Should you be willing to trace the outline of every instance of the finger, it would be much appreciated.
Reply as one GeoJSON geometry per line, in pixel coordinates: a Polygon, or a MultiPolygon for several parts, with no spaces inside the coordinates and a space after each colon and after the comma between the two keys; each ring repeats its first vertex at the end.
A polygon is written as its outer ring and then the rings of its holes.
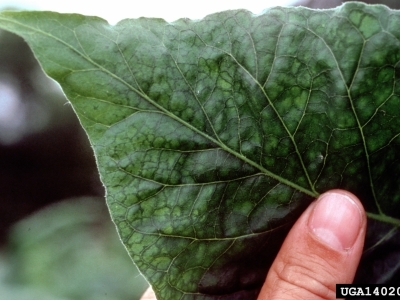
{"type": "Polygon", "coordinates": [[[340,190],[333,190],[321,195],[315,202],[314,201],[301,216],[290,231],[270,269],[259,296],[258,300],[271,299],[335,299],[335,289],[337,283],[351,283],[353,279],[361,257],[366,229],[366,215],[361,203],[353,194],[340,190]]]}
{"type": "Polygon", "coordinates": [[[150,286],[145,292],[140,299],[141,300],[157,300],[154,292],[150,286]]]}

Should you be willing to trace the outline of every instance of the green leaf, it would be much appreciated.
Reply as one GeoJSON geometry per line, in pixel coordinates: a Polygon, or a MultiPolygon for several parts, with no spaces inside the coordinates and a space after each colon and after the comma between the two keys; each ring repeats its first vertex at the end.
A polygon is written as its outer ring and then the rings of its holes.
{"type": "Polygon", "coordinates": [[[125,20],[112,27],[100,18],[42,12],[1,13],[0,26],[25,37],[46,72],[60,83],[88,134],[96,155],[101,178],[107,189],[107,203],[122,240],[136,264],[152,285],[159,299],[252,299],[256,297],[269,266],[287,231],[308,204],[320,193],[332,188],[345,188],[361,198],[371,220],[368,235],[366,257],[359,270],[385,270],[386,281],[400,278],[397,265],[385,269],[391,257],[399,257],[397,228],[400,224],[400,175],[399,158],[400,112],[399,107],[400,13],[379,5],[369,6],[359,3],[348,3],[336,9],[315,11],[304,8],[274,8],[256,16],[244,10],[228,11],[211,15],[199,21],[181,19],[171,23],[158,19],[125,20]],[[391,255],[373,256],[384,247],[391,255]]]}
{"type": "Polygon", "coordinates": [[[13,250],[4,257],[4,252],[0,257],[1,271],[6,273],[3,279],[0,273],[0,281],[1,299],[14,300],[31,299],[65,300],[70,299],[83,300],[113,300],[140,299],[148,284],[135,268],[129,265],[130,260],[119,240],[112,223],[108,218],[107,211],[98,198],[76,198],[66,200],[50,206],[26,218],[14,225],[10,233],[10,241],[8,248],[13,250]]]}

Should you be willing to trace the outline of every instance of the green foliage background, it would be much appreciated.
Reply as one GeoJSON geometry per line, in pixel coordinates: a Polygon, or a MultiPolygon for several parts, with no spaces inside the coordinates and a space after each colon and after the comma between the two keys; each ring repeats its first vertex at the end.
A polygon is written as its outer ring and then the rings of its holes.
{"type": "Polygon", "coordinates": [[[111,300],[139,299],[147,287],[147,283],[134,266],[127,255],[116,234],[115,228],[109,219],[108,211],[98,204],[99,199],[89,198],[79,198],[66,200],[48,207],[16,224],[11,231],[8,251],[3,253],[0,260],[1,270],[0,279],[1,299],[15,300],[32,299],[42,299],[57,300],[72,299],[77,300],[98,299],[111,300]]]}

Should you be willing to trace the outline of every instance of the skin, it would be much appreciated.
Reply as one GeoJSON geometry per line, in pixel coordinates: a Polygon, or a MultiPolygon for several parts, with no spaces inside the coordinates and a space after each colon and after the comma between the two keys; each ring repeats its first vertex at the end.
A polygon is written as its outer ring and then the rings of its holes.
{"type": "MultiPolygon", "coordinates": [[[[352,283],[361,257],[366,230],[366,216],[362,205],[358,198],[349,192],[341,190],[332,190],[323,194],[307,208],[294,225],[285,240],[278,254],[269,271],[259,295],[258,300],[270,299],[274,300],[321,299],[335,299],[335,289],[337,283],[352,283]]],[[[141,300],[156,300],[155,296],[150,288],[142,297],[141,300]]]]}

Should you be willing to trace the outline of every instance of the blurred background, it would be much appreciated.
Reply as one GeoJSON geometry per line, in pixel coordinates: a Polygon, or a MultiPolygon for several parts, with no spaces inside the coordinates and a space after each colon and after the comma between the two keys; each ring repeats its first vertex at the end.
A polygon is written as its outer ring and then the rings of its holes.
{"type": "MultiPolygon", "coordinates": [[[[118,238],[105,205],[104,190],[98,176],[94,157],[87,138],[71,108],[57,84],[45,76],[24,41],[9,32],[0,31],[0,300],[29,299],[133,299],[138,299],[148,285],[135,268],[118,238]]],[[[83,1],[42,1],[38,0],[10,1],[0,1],[0,10],[12,8],[50,10],[62,12],[73,12],[103,17],[112,24],[124,18],[133,17],[162,17],[169,21],[184,17],[195,19],[201,18],[210,13],[228,9],[245,8],[257,13],[272,5],[300,5],[316,8],[329,8],[339,6],[343,1],[330,0],[274,1],[222,1],[201,7],[186,2],[187,7],[182,7],[179,1],[146,1],[137,5],[131,2],[128,6],[119,0],[115,0],[107,4],[85,5],[83,1]]],[[[400,8],[400,1],[363,1],[370,3],[384,3],[393,8],[400,8]]]]}

